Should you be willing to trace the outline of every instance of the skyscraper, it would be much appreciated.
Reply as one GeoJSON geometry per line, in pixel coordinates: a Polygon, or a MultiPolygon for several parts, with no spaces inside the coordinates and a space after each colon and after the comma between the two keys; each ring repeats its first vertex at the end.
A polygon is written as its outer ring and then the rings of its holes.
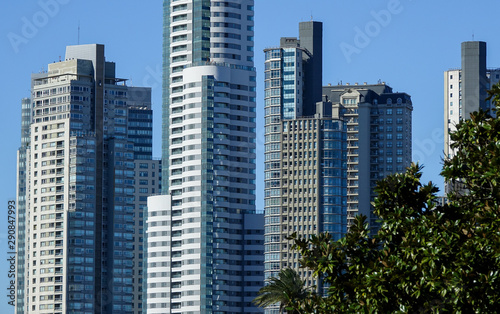
{"type": "Polygon", "coordinates": [[[458,123],[464,119],[469,119],[471,113],[480,109],[488,111],[491,109],[491,103],[487,99],[487,90],[500,81],[500,69],[487,69],[486,62],[486,43],[478,41],[472,41],[461,43],[461,69],[453,69],[444,72],[444,151],[446,157],[452,157],[453,152],[450,148],[451,143],[450,138],[450,132],[455,131],[458,123]]]}
{"type": "Polygon", "coordinates": [[[296,268],[309,285],[315,284],[321,289],[321,283],[314,282],[309,271],[299,268],[298,253],[290,250],[292,242],[286,239],[292,232],[304,238],[327,230],[336,240],[342,237],[356,214],[366,214],[373,230],[377,229],[376,217],[372,213],[371,202],[375,196],[374,189],[376,181],[394,172],[402,172],[411,162],[411,97],[405,93],[393,93],[392,88],[382,83],[374,85],[355,85],[321,86],[321,72],[317,70],[321,65],[321,22],[304,22],[299,24],[300,38],[281,38],[279,48],[265,49],[265,241],[265,277],[277,276],[280,269],[287,267],[296,268]]]}
{"type": "MultiPolygon", "coordinates": [[[[342,193],[342,181],[345,185],[346,131],[344,121],[332,118],[332,109],[322,102],[321,77],[322,26],[321,22],[301,22],[299,26],[300,38],[285,37],[280,39],[280,47],[265,49],[265,188],[266,279],[277,274],[282,267],[298,267],[297,254],[291,251],[291,242],[286,239],[292,233],[307,237],[326,230],[340,238],[346,230],[346,195],[342,193]]],[[[308,274],[303,274],[306,279],[310,280],[308,274]]]]}
{"type": "Polygon", "coordinates": [[[133,283],[134,265],[140,262],[138,254],[134,251],[136,219],[140,219],[140,208],[135,206],[134,160],[151,160],[152,114],[150,88],[128,87],[125,80],[115,76],[115,63],[105,61],[103,45],[67,46],[65,61],[49,64],[47,72],[32,75],[32,100],[23,100],[22,146],[19,152],[18,199],[24,203],[20,208],[18,252],[17,313],[113,313],[138,311],[134,307],[143,292],[133,283]]]}
{"type": "Polygon", "coordinates": [[[162,164],[163,169],[162,196],[150,197],[148,207],[148,234],[147,303],[148,313],[178,313],[182,312],[221,313],[236,313],[258,311],[250,302],[262,283],[262,240],[247,238],[247,233],[263,235],[260,217],[255,215],[255,108],[256,74],[253,65],[253,38],[254,0],[229,1],[187,0],[171,1],[164,1],[164,28],[162,164]]]}

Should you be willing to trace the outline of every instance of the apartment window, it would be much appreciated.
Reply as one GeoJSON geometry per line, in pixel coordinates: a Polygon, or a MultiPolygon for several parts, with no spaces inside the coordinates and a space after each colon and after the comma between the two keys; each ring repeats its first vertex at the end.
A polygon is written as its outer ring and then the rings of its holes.
{"type": "Polygon", "coordinates": [[[175,22],[183,20],[187,20],[187,15],[185,14],[181,14],[183,15],[178,15],[173,17],[172,21],[175,22]]]}
{"type": "Polygon", "coordinates": [[[356,104],[356,99],[354,98],[344,98],[343,100],[343,104],[356,104]]]}
{"type": "Polygon", "coordinates": [[[186,10],[187,8],[187,4],[182,4],[180,5],[174,6],[173,8],[173,12],[179,11],[182,10],[186,10]]]}
{"type": "Polygon", "coordinates": [[[175,32],[180,31],[187,30],[187,24],[183,24],[181,25],[177,25],[172,28],[172,32],[175,32]]]}
{"type": "Polygon", "coordinates": [[[181,56],[176,56],[172,58],[172,63],[184,61],[188,60],[187,59],[187,55],[179,55],[181,56]]]}
{"type": "Polygon", "coordinates": [[[172,46],[172,51],[173,53],[181,51],[183,51],[187,50],[187,45],[181,45],[173,47],[172,46]]]}
{"type": "Polygon", "coordinates": [[[180,36],[175,36],[172,38],[172,42],[176,42],[180,41],[187,40],[187,35],[178,35],[180,36]]]}

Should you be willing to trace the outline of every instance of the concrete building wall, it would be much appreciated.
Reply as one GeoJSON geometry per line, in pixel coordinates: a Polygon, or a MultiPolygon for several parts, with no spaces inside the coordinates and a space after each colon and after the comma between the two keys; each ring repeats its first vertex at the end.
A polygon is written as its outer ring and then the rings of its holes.
{"type": "Polygon", "coordinates": [[[485,101],[488,82],[486,75],[486,42],[481,42],[464,42],[461,44],[462,62],[462,98],[464,115],[467,117],[473,112],[479,110],[479,108],[487,109],[485,106],[485,101]]]}

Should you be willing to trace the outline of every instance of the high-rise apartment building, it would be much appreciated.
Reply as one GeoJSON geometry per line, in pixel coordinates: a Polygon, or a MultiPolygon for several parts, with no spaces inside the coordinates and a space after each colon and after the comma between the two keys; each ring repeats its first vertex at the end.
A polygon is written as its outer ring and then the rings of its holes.
{"type": "Polygon", "coordinates": [[[393,92],[392,88],[384,83],[374,84],[323,86],[323,93],[336,109],[331,116],[342,119],[346,123],[347,137],[347,225],[351,224],[356,214],[366,215],[372,231],[378,230],[377,216],[373,215],[371,203],[375,197],[374,189],[377,181],[393,173],[405,171],[406,167],[410,166],[412,158],[412,112],[413,108],[410,95],[403,92],[393,92]]]}
{"type": "Polygon", "coordinates": [[[171,0],[164,1],[164,35],[162,143],[162,196],[151,197],[148,205],[147,258],[147,313],[244,313],[260,311],[250,303],[262,284],[263,252],[263,227],[259,217],[255,215],[255,163],[256,75],[253,61],[254,17],[254,0],[209,1],[171,0]],[[252,234],[254,238],[246,238],[252,234]]]}
{"type": "Polygon", "coordinates": [[[304,237],[324,231],[328,231],[340,238],[346,230],[346,195],[342,193],[342,181],[345,186],[346,131],[344,122],[333,118],[331,108],[321,102],[322,98],[321,82],[322,78],[322,22],[304,22],[299,24],[300,38],[285,37],[280,39],[280,47],[265,49],[265,208],[266,278],[277,275],[280,269],[286,267],[298,267],[297,254],[291,251],[291,241],[285,239],[294,232],[304,237]],[[318,101],[319,110],[315,110],[318,101]]]}
{"type": "Polygon", "coordinates": [[[115,63],[105,61],[104,45],[67,46],[65,61],[49,64],[47,72],[32,75],[32,100],[23,100],[22,137],[18,168],[18,198],[21,202],[18,225],[18,244],[17,313],[139,313],[142,294],[140,289],[138,267],[140,262],[139,247],[141,211],[146,203],[144,197],[142,209],[135,201],[142,191],[137,192],[134,175],[137,160],[146,164],[152,157],[152,127],[151,90],[147,88],[127,87],[126,80],[115,77],[115,63]]]}
{"type": "Polygon", "coordinates": [[[373,189],[377,180],[395,172],[402,172],[411,162],[411,118],[412,106],[410,96],[405,93],[393,93],[392,88],[382,83],[375,85],[355,85],[321,86],[321,58],[321,22],[304,22],[299,24],[300,38],[281,38],[279,48],[265,49],[265,253],[265,277],[277,276],[280,269],[287,267],[296,268],[309,285],[315,284],[321,289],[321,283],[314,282],[309,272],[299,268],[298,253],[290,250],[292,242],[286,239],[292,232],[304,238],[325,231],[331,233],[334,239],[341,239],[356,214],[366,214],[373,229],[377,228],[376,218],[372,213],[371,202],[375,196],[373,189]]]}
{"type": "Polygon", "coordinates": [[[132,265],[132,279],[134,295],[133,313],[138,314],[143,313],[144,297],[145,272],[146,266],[145,260],[146,248],[146,237],[145,233],[146,229],[147,205],[147,199],[149,196],[159,194],[161,190],[161,159],[136,159],[134,162],[134,182],[135,186],[134,199],[134,207],[136,210],[133,217],[128,221],[129,225],[128,228],[134,227],[133,247],[134,261],[132,265]]]}
{"type": "Polygon", "coordinates": [[[449,133],[456,130],[456,126],[462,119],[469,119],[471,113],[480,109],[490,111],[491,107],[491,102],[487,99],[487,92],[492,86],[500,81],[500,69],[488,69],[486,65],[486,43],[478,41],[471,41],[461,43],[461,69],[452,69],[444,72],[444,151],[446,157],[452,157],[453,152],[450,148],[451,143],[449,133]]]}

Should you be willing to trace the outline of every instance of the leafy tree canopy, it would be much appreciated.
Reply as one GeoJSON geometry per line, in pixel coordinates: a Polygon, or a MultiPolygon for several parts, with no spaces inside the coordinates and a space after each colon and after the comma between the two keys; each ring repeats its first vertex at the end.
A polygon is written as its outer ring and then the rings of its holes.
{"type": "MultiPolygon", "coordinates": [[[[280,271],[277,277],[271,277],[268,282],[268,284],[259,290],[259,295],[252,301],[258,306],[267,307],[273,304],[279,304],[281,313],[287,308],[293,309],[294,306],[297,307],[300,300],[305,299],[311,291],[305,287],[305,283],[296,271],[290,268],[285,268],[280,271]]],[[[294,312],[292,309],[290,313],[294,312]]]]}

